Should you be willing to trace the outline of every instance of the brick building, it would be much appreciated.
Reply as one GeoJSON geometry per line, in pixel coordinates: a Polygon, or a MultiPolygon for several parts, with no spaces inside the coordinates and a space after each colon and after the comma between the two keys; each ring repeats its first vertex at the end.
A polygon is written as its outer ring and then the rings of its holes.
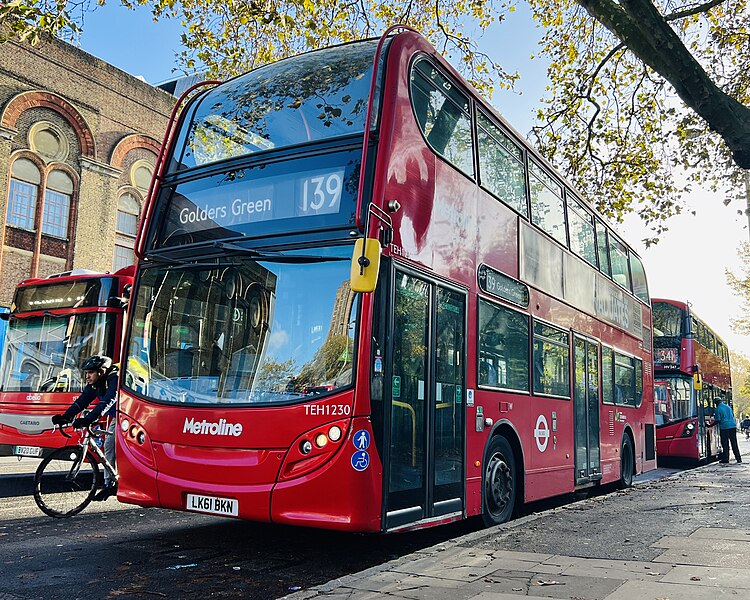
{"type": "Polygon", "coordinates": [[[10,42],[0,45],[0,306],[9,306],[16,283],[26,278],[51,274],[75,268],[110,271],[132,263],[135,234],[159,149],[174,102],[174,97],[64,42],[52,40],[35,47],[10,42]]]}

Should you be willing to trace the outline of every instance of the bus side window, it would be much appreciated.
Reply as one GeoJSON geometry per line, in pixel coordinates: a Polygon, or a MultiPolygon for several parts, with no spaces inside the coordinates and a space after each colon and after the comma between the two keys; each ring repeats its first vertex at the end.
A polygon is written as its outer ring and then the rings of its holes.
{"type": "Polygon", "coordinates": [[[606,274],[607,276],[611,276],[611,272],[608,245],[608,233],[606,228],[601,222],[597,221],[596,226],[597,250],[599,263],[599,267],[602,273],[606,274]]]}
{"type": "Polygon", "coordinates": [[[470,177],[474,177],[471,124],[468,99],[455,84],[450,81],[427,60],[421,59],[414,64],[411,77],[411,97],[418,122],[427,142],[434,151],[470,177]]]}
{"type": "Polygon", "coordinates": [[[528,348],[529,328],[527,315],[479,299],[478,338],[478,385],[521,391],[528,391],[529,379],[529,365],[528,348]]]}

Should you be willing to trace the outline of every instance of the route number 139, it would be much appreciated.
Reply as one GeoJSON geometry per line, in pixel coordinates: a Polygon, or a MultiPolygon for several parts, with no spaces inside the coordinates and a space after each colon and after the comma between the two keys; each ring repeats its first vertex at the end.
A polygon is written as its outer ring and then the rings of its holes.
{"type": "Polygon", "coordinates": [[[307,214],[312,212],[318,214],[325,214],[338,212],[340,203],[343,185],[343,172],[336,172],[327,174],[308,177],[302,180],[302,203],[301,210],[302,214],[307,214]]]}

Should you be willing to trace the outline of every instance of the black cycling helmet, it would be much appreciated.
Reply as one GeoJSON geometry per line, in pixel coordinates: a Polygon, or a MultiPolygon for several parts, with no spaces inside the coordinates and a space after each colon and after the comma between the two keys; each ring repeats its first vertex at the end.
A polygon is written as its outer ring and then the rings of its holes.
{"type": "Polygon", "coordinates": [[[112,359],[103,355],[93,355],[84,360],[83,364],[81,366],[81,370],[86,371],[91,371],[108,370],[112,365],[112,359]]]}

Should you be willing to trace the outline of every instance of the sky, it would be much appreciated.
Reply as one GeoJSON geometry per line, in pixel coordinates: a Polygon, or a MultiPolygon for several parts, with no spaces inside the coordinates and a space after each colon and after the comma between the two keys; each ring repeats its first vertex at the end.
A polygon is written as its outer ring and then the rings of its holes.
{"type": "MultiPolygon", "coordinates": [[[[647,249],[641,240],[652,235],[636,217],[627,218],[625,223],[614,227],[643,259],[649,282],[651,296],[689,301],[695,313],[726,341],[731,350],[750,356],[750,337],[731,332],[730,319],[739,316],[739,299],[733,295],[726,282],[726,269],[740,274],[741,267],[737,257],[740,244],[749,240],[747,217],[737,214],[738,206],[724,207],[721,196],[707,192],[694,192],[687,200],[689,210],[671,219],[668,224],[669,229],[654,246],[647,249]]],[[[181,25],[175,21],[154,22],[146,9],[130,11],[120,6],[117,0],[110,0],[110,4],[100,7],[87,15],[79,45],[82,49],[133,75],[142,77],[150,83],[157,84],[175,77],[176,57],[180,49],[181,25]]],[[[478,40],[479,48],[510,72],[518,71],[521,77],[515,92],[497,91],[490,101],[517,131],[530,131],[535,110],[547,84],[545,63],[540,59],[531,59],[541,32],[532,23],[526,6],[522,3],[507,21],[494,28],[478,40]]]]}

